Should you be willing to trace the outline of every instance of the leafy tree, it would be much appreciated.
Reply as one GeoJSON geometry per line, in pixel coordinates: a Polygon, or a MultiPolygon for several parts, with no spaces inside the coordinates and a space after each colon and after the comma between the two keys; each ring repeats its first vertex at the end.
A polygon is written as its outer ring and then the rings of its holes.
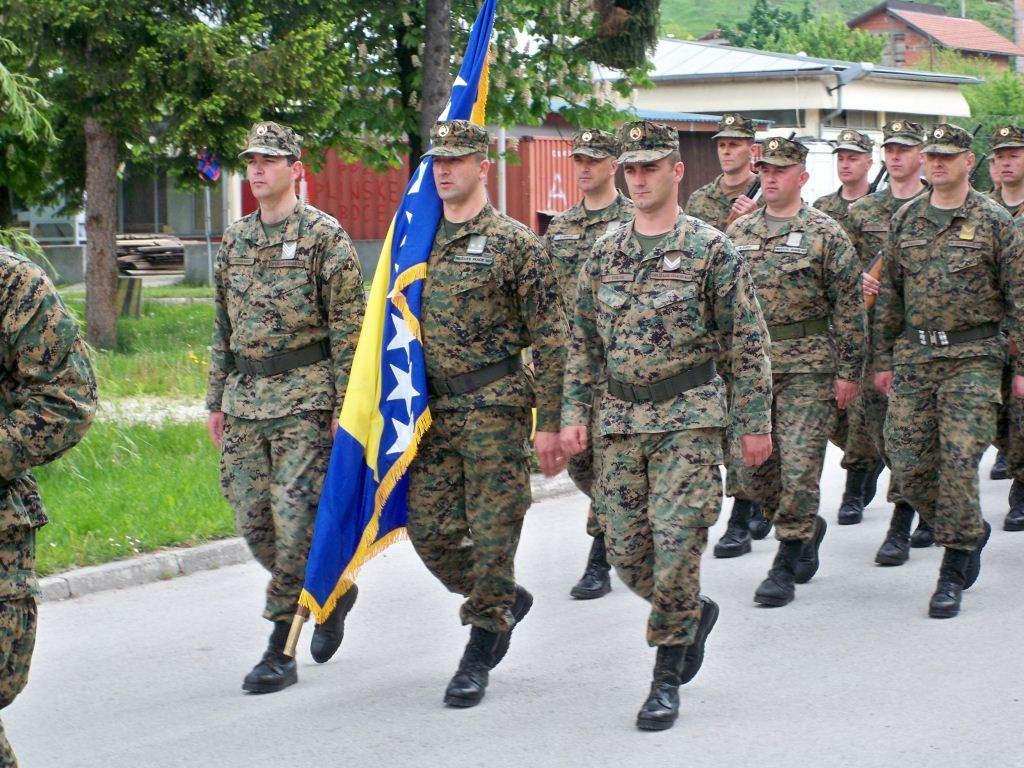
{"type": "Polygon", "coordinates": [[[747,17],[732,26],[722,24],[721,29],[723,34],[734,46],[752,48],[759,50],[777,50],[772,47],[775,43],[780,30],[793,29],[813,20],[813,15],[810,5],[810,0],[806,0],[800,11],[790,11],[778,6],[770,4],[768,0],[754,0],[747,17]]]}
{"type": "Polygon", "coordinates": [[[795,28],[782,28],[767,44],[769,49],[789,53],[804,53],[808,56],[857,62],[875,62],[880,61],[886,42],[885,36],[875,35],[864,31],[850,29],[842,18],[837,16],[825,16],[803,22],[795,28]]]}

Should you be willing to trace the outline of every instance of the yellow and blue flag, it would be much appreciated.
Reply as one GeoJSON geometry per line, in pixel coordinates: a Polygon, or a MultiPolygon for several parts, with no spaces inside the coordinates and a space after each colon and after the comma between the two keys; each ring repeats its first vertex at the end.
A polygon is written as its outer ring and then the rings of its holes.
{"type": "MultiPolygon", "coordinates": [[[[386,237],[373,281],[318,510],[300,605],[306,606],[320,623],[330,614],[339,598],[350,588],[361,565],[404,536],[407,514],[408,468],[416,453],[420,438],[430,426],[422,338],[419,324],[422,288],[429,256],[442,210],[432,175],[432,158],[424,157],[412,177],[386,237]]],[[[473,25],[463,62],[441,119],[470,119],[482,125],[487,94],[487,56],[497,0],[485,0],[473,25]]]]}

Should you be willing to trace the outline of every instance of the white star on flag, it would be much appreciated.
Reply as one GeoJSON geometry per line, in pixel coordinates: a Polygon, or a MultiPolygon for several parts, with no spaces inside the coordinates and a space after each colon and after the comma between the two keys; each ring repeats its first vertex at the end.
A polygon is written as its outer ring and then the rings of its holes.
{"type": "Polygon", "coordinates": [[[411,400],[419,394],[413,386],[411,370],[407,371],[392,364],[388,364],[392,372],[396,379],[396,386],[386,398],[387,401],[398,400],[404,400],[409,411],[411,414],[411,400]]]}
{"type": "Polygon", "coordinates": [[[393,427],[396,432],[396,439],[386,452],[388,455],[397,453],[401,455],[412,442],[413,434],[414,421],[410,416],[410,422],[407,424],[395,419],[391,419],[393,427]]]}
{"type": "Polygon", "coordinates": [[[392,314],[391,318],[394,328],[395,333],[393,338],[389,343],[386,349],[389,351],[397,349],[404,349],[408,356],[410,343],[416,340],[408,325],[403,318],[396,314],[392,314]]]}

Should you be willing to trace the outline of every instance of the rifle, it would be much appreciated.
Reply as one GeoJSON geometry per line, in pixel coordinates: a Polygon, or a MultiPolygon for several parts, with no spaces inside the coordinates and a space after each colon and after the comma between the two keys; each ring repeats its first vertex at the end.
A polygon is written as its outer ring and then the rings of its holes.
{"type": "MultiPolygon", "coordinates": [[[[746,192],[745,195],[749,200],[754,200],[760,191],[761,185],[760,177],[757,177],[746,192]]],[[[792,141],[796,135],[796,131],[794,130],[787,136],[788,140],[792,141]]]]}
{"type": "MultiPolygon", "coordinates": [[[[882,252],[880,251],[872,260],[868,266],[866,273],[876,280],[880,280],[880,276],[882,265],[882,252]]],[[[869,295],[865,297],[865,305],[868,310],[871,310],[877,298],[877,295],[869,295]]]]}
{"type": "Polygon", "coordinates": [[[877,191],[880,184],[888,175],[888,170],[883,161],[883,163],[878,173],[869,186],[867,194],[871,194],[877,191]]]}
{"type": "MultiPolygon", "coordinates": [[[[974,186],[977,175],[983,165],[987,159],[990,153],[984,153],[977,158],[975,163],[970,172],[968,178],[970,186],[974,186]]],[[[976,137],[978,132],[982,128],[982,124],[978,123],[975,127],[971,134],[972,138],[976,137]]]]}

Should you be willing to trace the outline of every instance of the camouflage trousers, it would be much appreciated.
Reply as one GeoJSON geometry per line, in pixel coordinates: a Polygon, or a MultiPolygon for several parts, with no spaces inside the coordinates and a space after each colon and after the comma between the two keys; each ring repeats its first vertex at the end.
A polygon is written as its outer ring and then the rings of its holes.
{"type": "Polygon", "coordinates": [[[592,416],[588,431],[588,445],[586,450],[578,454],[569,457],[567,469],[569,475],[578,489],[589,497],[591,501],[588,511],[586,527],[588,535],[595,537],[603,534],[604,530],[603,517],[593,491],[594,480],[598,473],[597,465],[600,459],[600,443],[602,439],[598,432],[595,407],[592,411],[592,416]]]}
{"type": "Polygon", "coordinates": [[[223,493],[235,513],[236,526],[258,562],[271,573],[263,616],[271,621],[285,620],[294,615],[304,581],[306,565],[319,498],[331,451],[331,411],[307,411],[274,419],[246,419],[226,415],[221,457],[221,485],[223,493]]]}
{"type": "Polygon", "coordinates": [[[743,467],[743,491],[773,513],[776,539],[808,541],[812,536],[820,499],[820,482],[828,439],[834,431],[837,414],[834,397],[834,376],[830,373],[781,373],[773,375],[772,429],[773,452],[768,460],[759,467],[743,467]]]}
{"type": "Polygon", "coordinates": [[[1000,395],[1002,361],[980,357],[957,360],[935,360],[928,363],[895,366],[885,427],[885,440],[893,471],[907,500],[932,525],[936,543],[945,547],[974,550],[983,536],[983,519],[980,511],[978,469],[983,453],[995,437],[1000,395]]]}
{"type": "Polygon", "coordinates": [[[1003,370],[1002,387],[1003,404],[999,411],[997,432],[996,447],[1007,454],[1009,475],[1015,480],[1024,482],[1024,404],[1012,396],[1013,365],[1006,365],[1003,370]]]}
{"type": "Polygon", "coordinates": [[[700,562],[708,540],[708,527],[716,522],[722,502],[722,482],[719,467],[722,461],[723,429],[697,429],[655,434],[608,435],[604,438],[598,487],[606,518],[606,540],[609,560],[627,586],[651,604],[645,639],[651,646],[693,644],[700,617],[700,562]]]}
{"type": "MultiPolygon", "coordinates": [[[[27,683],[36,634],[37,610],[34,595],[21,593],[21,589],[12,584],[7,589],[9,573],[33,572],[35,564],[35,530],[25,525],[0,531],[0,711],[12,703],[27,683]]],[[[17,762],[0,721],[0,768],[16,768],[17,762]]]]}
{"type": "Polygon", "coordinates": [[[531,413],[525,408],[490,406],[467,411],[432,411],[433,424],[424,436],[409,471],[407,532],[416,551],[426,566],[450,591],[467,597],[460,610],[461,621],[494,632],[508,631],[515,623],[510,611],[515,595],[514,560],[520,537],[523,519],[532,501],[528,465],[531,413]]]}

